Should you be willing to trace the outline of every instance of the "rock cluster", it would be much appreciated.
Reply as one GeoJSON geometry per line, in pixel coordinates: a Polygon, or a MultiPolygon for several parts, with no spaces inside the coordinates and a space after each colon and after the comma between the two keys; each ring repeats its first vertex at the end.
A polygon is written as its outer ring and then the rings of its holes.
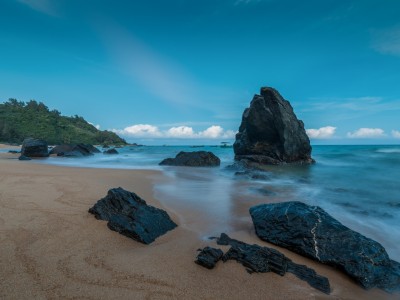
{"type": "Polygon", "coordinates": [[[80,144],[64,144],[55,146],[50,152],[50,155],[56,154],[57,156],[72,157],[81,157],[93,155],[94,153],[98,153],[100,152],[97,148],[92,145],[88,144],[78,143],[80,144]]]}
{"type": "Polygon", "coordinates": [[[89,209],[89,212],[95,215],[96,219],[99,219],[108,221],[107,225],[110,229],[135,240],[145,244],[150,244],[158,237],[173,229],[177,226],[170,218],[166,211],[146,204],[147,202],[134,193],[125,190],[121,188],[113,188],[108,191],[107,196],[99,200],[93,207],[89,209]]]}
{"type": "Polygon", "coordinates": [[[186,152],[182,151],[177,154],[175,158],[168,158],[163,160],[159,165],[181,166],[200,167],[211,167],[220,165],[220,159],[211,152],[202,151],[186,152]]]}
{"type": "Polygon", "coordinates": [[[258,205],[250,208],[250,212],[255,228],[257,236],[263,240],[288,249],[326,264],[332,265],[343,270],[366,289],[377,287],[389,291],[400,290],[400,264],[390,259],[383,246],[377,242],[362,235],[348,228],[335,219],[318,206],[310,206],[301,202],[289,202],[258,205]]]}
{"type": "Polygon", "coordinates": [[[230,245],[231,247],[223,256],[222,251],[218,249],[207,247],[202,250],[197,257],[196,263],[210,269],[214,267],[217,261],[221,259],[225,262],[229,260],[235,260],[242,264],[247,270],[250,273],[256,272],[261,273],[273,272],[279,275],[284,276],[288,271],[300,279],[305,281],[315,288],[326,294],[330,294],[330,287],[329,280],[325,277],[319,275],[313,270],[306,266],[297,264],[292,261],[283,254],[274,249],[257,245],[251,245],[231,238],[223,232],[217,240],[217,245],[230,245]]]}
{"type": "Polygon", "coordinates": [[[262,87],[259,95],[255,95],[248,108],[244,111],[241,124],[234,144],[235,160],[239,161],[251,167],[254,167],[271,164],[294,163],[311,163],[315,161],[311,157],[311,148],[309,139],[305,131],[303,122],[297,119],[292,107],[289,102],[282,97],[277,90],[269,87],[262,87]]]}

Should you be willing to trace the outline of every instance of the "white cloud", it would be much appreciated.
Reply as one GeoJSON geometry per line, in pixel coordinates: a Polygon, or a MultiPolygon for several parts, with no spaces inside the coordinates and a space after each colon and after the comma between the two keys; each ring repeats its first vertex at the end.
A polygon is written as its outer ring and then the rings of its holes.
{"type": "Polygon", "coordinates": [[[196,139],[216,139],[223,138],[225,139],[234,138],[236,133],[231,130],[224,130],[221,126],[213,125],[209,127],[203,131],[196,132],[192,127],[186,126],[182,126],[172,127],[164,131],[160,130],[157,126],[146,124],[137,124],[125,128],[121,130],[119,129],[112,129],[112,131],[123,136],[129,137],[152,138],[163,138],[196,139]]]}
{"type": "Polygon", "coordinates": [[[242,5],[246,5],[252,3],[257,3],[262,1],[260,0],[237,0],[236,2],[235,0],[234,6],[242,5]]]}
{"type": "Polygon", "coordinates": [[[192,127],[184,126],[180,126],[176,127],[173,127],[167,130],[166,135],[166,136],[170,137],[185,138],[193,138],[194,134],[195,135],[192,127]]]}
{"type": "Polygon", "coordinates": [[[381,138],[386,136],[383,129],[377,128],[361,128],[357,130],[352,132],[348,132],[347,135],[350,138],[381,138]]]}
{"type": "Polygon", "coordinates": [[[392,130],[392,132],[391,132],[393,137],[397,139],[400,139],[400,131],[396,130],[392,130]]]}
{"type": "Polygon", "coordinates": [[[146,124],[136,124],[138,125],[133,125],[125,128],[121,130],[117,130],[113,129],[112,131],[116,133],[124,136],[141,137],[147,137],[152,138],[157,137],[161,137],[162,135],[158,127],[152,125],[146,124]]]}
{"type": "Polygon", "coordinates": [[[308,136],[312,139],[326,139],[330,138],[335,134],[336,128],[337,127],[329,126],[325,126],[327,127],[322,127],[318,129],[307,129],[306,132],[308,136]]]}
{"type": "Polygon", "coordinates": [[[55,1],[47,0],[19,0],[17,1],[23,4],[24,4],[37,11],[51,16],[56,17],[58,16],[57,12],[54,6],[55,1]]]}
{"type": "Polygon", "coordinates": [[[378,52],[385,54],[396,55],[400,56],[400,27],[399,26],[395,27],[389,28],[382,30],[372,30],[372,48],[378,52]]]}

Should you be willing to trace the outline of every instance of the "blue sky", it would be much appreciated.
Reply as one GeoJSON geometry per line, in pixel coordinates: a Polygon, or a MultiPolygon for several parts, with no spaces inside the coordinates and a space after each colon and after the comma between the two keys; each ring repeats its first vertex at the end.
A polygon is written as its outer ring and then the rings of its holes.
{"type": "Polygon", "coordinates": [[[193,144],[231,141],[240,124],[242,112],[262,86],[274,86],[292,105],[298,117],[303,120],[313,143],[343,144],[400,143],[400,0],[319,0],[303,1],[281,0],[207,0],[198,1],[172,0],[167,1],[43,0],[1,0],[0,5],[0,101],[10,98],[26,101],[33,99],[44,102],[50,109],[58,109],[65,115],[80,115],[102,129],[114,130],[132,142],[141,142],[147,144],[193,144]]]}

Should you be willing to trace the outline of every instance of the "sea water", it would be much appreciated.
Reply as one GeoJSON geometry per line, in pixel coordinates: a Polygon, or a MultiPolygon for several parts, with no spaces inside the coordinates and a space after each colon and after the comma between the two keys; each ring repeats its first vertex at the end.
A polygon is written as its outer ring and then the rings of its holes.
{"type": "Polygon", "coordinates": [[[400,146],[336,146],[313,146],[312,156],[317,162],[311,165],[295,165],[271,166],[268,171],[255,178],[251,178],[228,167],[234,160],[233,149],[211,146],[195,148],[188,146],[149,146],[135,147],[129,146],[118,149],[120,155],[107,155],[99,154],[86,158],[50,158],[39,162],[76,167],[139,169],[156,169],[162,171],[168,180],[156,180],[154,195],[165,206],[183,215],[182,223],[189,229],[198,232],[200,237],[205,237],[235,230],[250,230],[252,223],[247,209],[255,204],[285,201],[301,201],[311,205],[317,205],[321,207],[345,225],[379,242],[385,247],[391,258],[400,261],[400,146]],[[181,151],[199,151],[197,150],[211,151],[221,159],[221,166],[217,168],[196,168],[159,166],[158,163],[165,158],[174,156],[181,151]],[[184,217],[189,210],[193,213],[184,217]]]}

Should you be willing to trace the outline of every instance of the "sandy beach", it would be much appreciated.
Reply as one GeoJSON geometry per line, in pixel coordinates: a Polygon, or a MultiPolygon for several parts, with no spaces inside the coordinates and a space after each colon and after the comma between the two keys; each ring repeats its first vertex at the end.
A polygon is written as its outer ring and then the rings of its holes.
{"type": "MultiPolygon", "coordinates": [[[[160,171],[73,168],[39,164],[33,161],[17,161],[18,154],[1,153],[0,161],[0,299],[7,299],[295,299],[399,299],[400,294],[390,294],[377,289],[366,291],[351,281],[347,276],[332,268],[307,259],[281,248],[276,247],[295,262],[314,268],[318,273],[329,278],[332,290],[329,296],[319,292],[290,273],[282,277],[273,273],[249,275],[243,266],[233,261],[218,264],[214,270],[209,270],[195,264],[196,250],[207,245],[215,246],[215,242],[202,239],[184,223],[183,213],[196,214],[196,211],[173,210],[154,197],[154,185],[164,177],[160,171]],[[112,187],[120,187],[135,192],[153,206],[164,208],[178,225],[176,229],[159,238],[150,245],[143,245],[108,229],[105,222],[97,220],[87,210],[112,187]]],[[[250,225],[246,231],[226,232],[232,237],[246,242],[273,247],[256,237],[250,225]]]]}

